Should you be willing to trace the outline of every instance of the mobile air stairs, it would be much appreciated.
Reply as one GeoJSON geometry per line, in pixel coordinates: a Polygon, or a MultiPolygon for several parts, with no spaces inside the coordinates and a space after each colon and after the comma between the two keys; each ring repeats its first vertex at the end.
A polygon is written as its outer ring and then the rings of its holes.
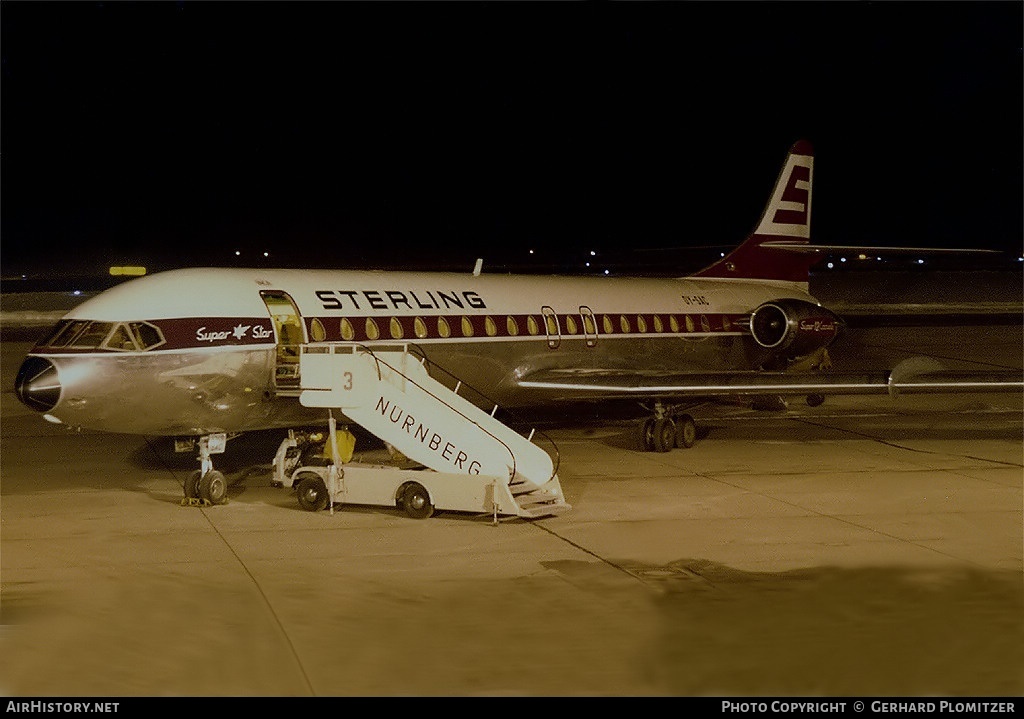
{"type": "Polygon", "coordinates": [[[565,502],[552,457],[529,437],[525,437],[493,417],[497,406],[489,414],[458,393],[462,382],[451,389],[429,375],[425,359],[411,353],[408,345],[367,345],[340,342],[302,345],[300,355],[301,405],[339,410],[344,416],[381,439],[424,469],[408,469],[345,462],[338,446],[333,413],[330,417],[329,445],[333,459],[326,467],[288,466],[282,460],[290,440],[285,440],[275,462],[276,482],[297,488],[300,504],[311,511],[339,504],[365,504],[403,507],[411,517],[428,518],[435,509],[491,514],[496,522],[499,515],[532,518],[556,515],[572,508],[565,502]]]}

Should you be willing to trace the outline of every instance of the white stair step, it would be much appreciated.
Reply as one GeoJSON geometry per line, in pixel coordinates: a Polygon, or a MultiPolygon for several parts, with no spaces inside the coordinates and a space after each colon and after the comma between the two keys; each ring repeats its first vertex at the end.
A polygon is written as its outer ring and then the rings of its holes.
{"type": "Polygon", "coordinates": [[[571,510],[571,505],[563,501],[561,502],[556,502],[533,504],[522,506],[519,515],[528,518],[535,518],[547,516],[556,516],[571,510]]]}

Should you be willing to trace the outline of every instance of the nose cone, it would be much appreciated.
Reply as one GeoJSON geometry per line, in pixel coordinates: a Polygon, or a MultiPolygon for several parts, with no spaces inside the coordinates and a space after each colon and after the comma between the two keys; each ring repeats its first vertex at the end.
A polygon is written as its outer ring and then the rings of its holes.
{"type": "Polygon", "coordinates": [[[29,408],[41,412],[48,412],[56,406],[60,398],[61,392],[61,387],[57,371],[54,365],[46,359],[39,357],[28,357],[21,366],[18,372],[15,383],[15,389],[18,399],[29,408]]]}

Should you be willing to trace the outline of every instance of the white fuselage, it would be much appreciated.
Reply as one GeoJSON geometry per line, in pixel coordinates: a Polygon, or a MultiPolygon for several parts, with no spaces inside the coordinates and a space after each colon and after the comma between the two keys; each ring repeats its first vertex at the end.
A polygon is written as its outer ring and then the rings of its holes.
{"type": "Polygon", "coordinates": [[[541,393],[524,391],[516,382],[534,371],[557,368],[707,373],[758,369],[773,352],[753,339],[746,325],[753,310],[768,301],[791,300],[816,304],[801,284],[747,280],[580,277],[320,270],[208,269],[176,270],[134,280],[104,292],[69,312],[58,329],[33,349],[29,359],[38,358],[28,375],[49,377],[34,406],[56,422],[107,431],[162,435],[195,435],[301,425],[321,421],[323,416],[298,404],[297,344],[346,341],[368,344],[411,345],[449,373],[503,406],[528,406],[551,401],[541,393]]]}

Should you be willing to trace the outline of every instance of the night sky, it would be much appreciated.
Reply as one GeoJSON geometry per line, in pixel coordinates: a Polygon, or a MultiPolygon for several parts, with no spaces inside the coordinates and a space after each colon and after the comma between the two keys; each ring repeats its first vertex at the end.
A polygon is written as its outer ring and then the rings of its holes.
{"type": "Polygon", "coordinates": [[[157,267],[231,264],[328,267],[471,266],[478,255],[494,267],[532,261],[568,267],[593,248],[606,258],[643,250],[736,244],[753,229],[789,145],[804,137],[816,146],[813,239],[819,243],[972,247],[1021,252],[1022,229],[1022,116],[1024,3],[864,3],[312,3],[238,2],[52,3],[3,1],[0,5],[3,274],[131,263],[157,267]]]}

